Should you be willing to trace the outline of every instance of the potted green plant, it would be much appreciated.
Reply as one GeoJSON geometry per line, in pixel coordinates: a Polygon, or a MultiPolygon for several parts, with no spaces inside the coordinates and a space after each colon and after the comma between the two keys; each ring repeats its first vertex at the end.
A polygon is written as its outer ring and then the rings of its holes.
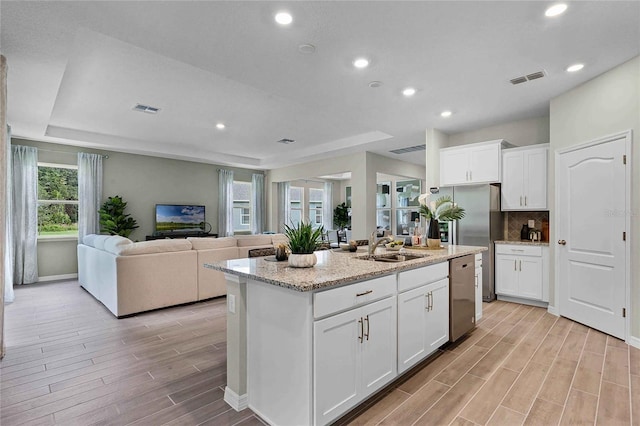
{"type": "Polygon", "coordinates": [[[345,202],[337,205],[334,210],[333,221],[334,225],[339,229],[343,229],[348,226],[349,220],[349,210],[345,202]]]}
{"type": "Polygon", "coordinates": [[[427,235],[427,245],[430,247],[440,247],[440,238],[439,221],[452,221],[462,219],[465,215],[465,210],[454,203],[450,196],[443,196],[434,201],[427,203],[428,195],[424,194],[419,197],[420,204],[419,213],[429,220],[429,227],[427,235]]]}
{"type": "Polygon", "coordinates": [[[127,238],[133,230],[138,228],[137,221],[124,212],[126,208],[127,204],[119,195],[114,196],[107,199],[99,211],[101,230],[102,233],[107,233],[110,235],[119,235],[127,238]]]}
{"type": "Polygon", "coordinates": [[[292,224],[291,226],[284,224],[284,233],[288,239],[288,245],[291,252],[288,259],[291,267],[313,267],[317,262],[317,258],[314,251],[318,249],[322,241],[322,236],[325,228],[321,227],[314,229],[310,222],[301,221],[296,225],[292,224]]]}

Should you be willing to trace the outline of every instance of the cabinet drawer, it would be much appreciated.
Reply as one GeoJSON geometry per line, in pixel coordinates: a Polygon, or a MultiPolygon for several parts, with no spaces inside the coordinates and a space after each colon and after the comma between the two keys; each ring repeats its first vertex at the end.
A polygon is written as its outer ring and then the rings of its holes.
{"type": "Polygon", "coordinates": [[[440,279],[448,277],[449,269],[449,262],[444,262],[428,266],[399,273],[398,278],[398,292],[402,292],[414,288],[440,280],[440,279]]]}
{"type": "Polygon", "coordinates": [[[533,256],[542,257],[542,246],[513,245],[507,244],[495,244],[495,254],[506,254],[522,256],[533,256]]]}
{"type": "Polygon", "coordinates": [[[319,292],[314,294],[314,318],[318,318],[338,312],[396,294],[396,274],[382,277],[360,282],[334,289],[319,292]]]}

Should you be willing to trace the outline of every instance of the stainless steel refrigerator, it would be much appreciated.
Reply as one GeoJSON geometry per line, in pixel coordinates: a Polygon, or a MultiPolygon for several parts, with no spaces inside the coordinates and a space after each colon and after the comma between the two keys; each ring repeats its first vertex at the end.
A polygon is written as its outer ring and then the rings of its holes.
{"type": "Polygon", "coordinates": [[[483,301],[491,301],[495,299],[494,276],[494,241],[503,239],[504,229],[503,214],[500,209],[500,184],[480,184],[478,185],[468,185],[449,187],[440,187],[438,193],[432,195],[429,199],[434,200],[443,195],[448,195],[452,197],[454,202],[466,210],[465,217],[449,226],[449,243],[459,245],[488,246],[488,251],[483,252],[482,268],[483,272],[483,301]]]}

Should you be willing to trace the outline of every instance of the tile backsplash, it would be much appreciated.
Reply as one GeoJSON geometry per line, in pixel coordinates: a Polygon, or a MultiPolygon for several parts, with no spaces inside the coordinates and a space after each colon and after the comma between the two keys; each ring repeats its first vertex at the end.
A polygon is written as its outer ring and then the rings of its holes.
{"type": "Polygon", "coordinates": [[[505,212],[504,229],[504,236],[505,240],[511,240],[515,241],[520,240],[520,234],[523,224],[527,224],[530,219],[535,220],[535,229],[542,230],[542,222],[544,221],[549,222],[549,211],[522,212],[518,211],[519,212],[505,212]]]}

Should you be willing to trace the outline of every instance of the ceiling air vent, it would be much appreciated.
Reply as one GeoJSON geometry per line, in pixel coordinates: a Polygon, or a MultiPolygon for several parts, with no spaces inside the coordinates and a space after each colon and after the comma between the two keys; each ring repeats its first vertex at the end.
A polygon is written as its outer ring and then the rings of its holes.
{"type": "Polygon", "coordinates": [[[525,76],[516,77],[516,78],[510,80],[511,84],[515,85],[541,78],[545,76],[546,74],[544,70],[532,73],[525,76]]]}
{"type": "Polygon", "coordinates": [[[160,109],[146,105],[140,104],[136,104],[133,108],[134,111],[142,112],[150,114],[154,114],[158,113],[160,109]]]}
{"type": "Polygon", "coordinates": [[[392,150],[389,151],[389,152],[400,155],[401,154],[409,153],[419,151],[424,151],[426,148],[426,144],[421,144],[423,145],[418,145],[410,147],[392,150]]]}
{"type": "Polygon", "coordinates": [[[291,144],[295,142],[295,140],[286,138],[284,138],[282,139],[277,141],[278,143],[287,144],[291,144]]]}

